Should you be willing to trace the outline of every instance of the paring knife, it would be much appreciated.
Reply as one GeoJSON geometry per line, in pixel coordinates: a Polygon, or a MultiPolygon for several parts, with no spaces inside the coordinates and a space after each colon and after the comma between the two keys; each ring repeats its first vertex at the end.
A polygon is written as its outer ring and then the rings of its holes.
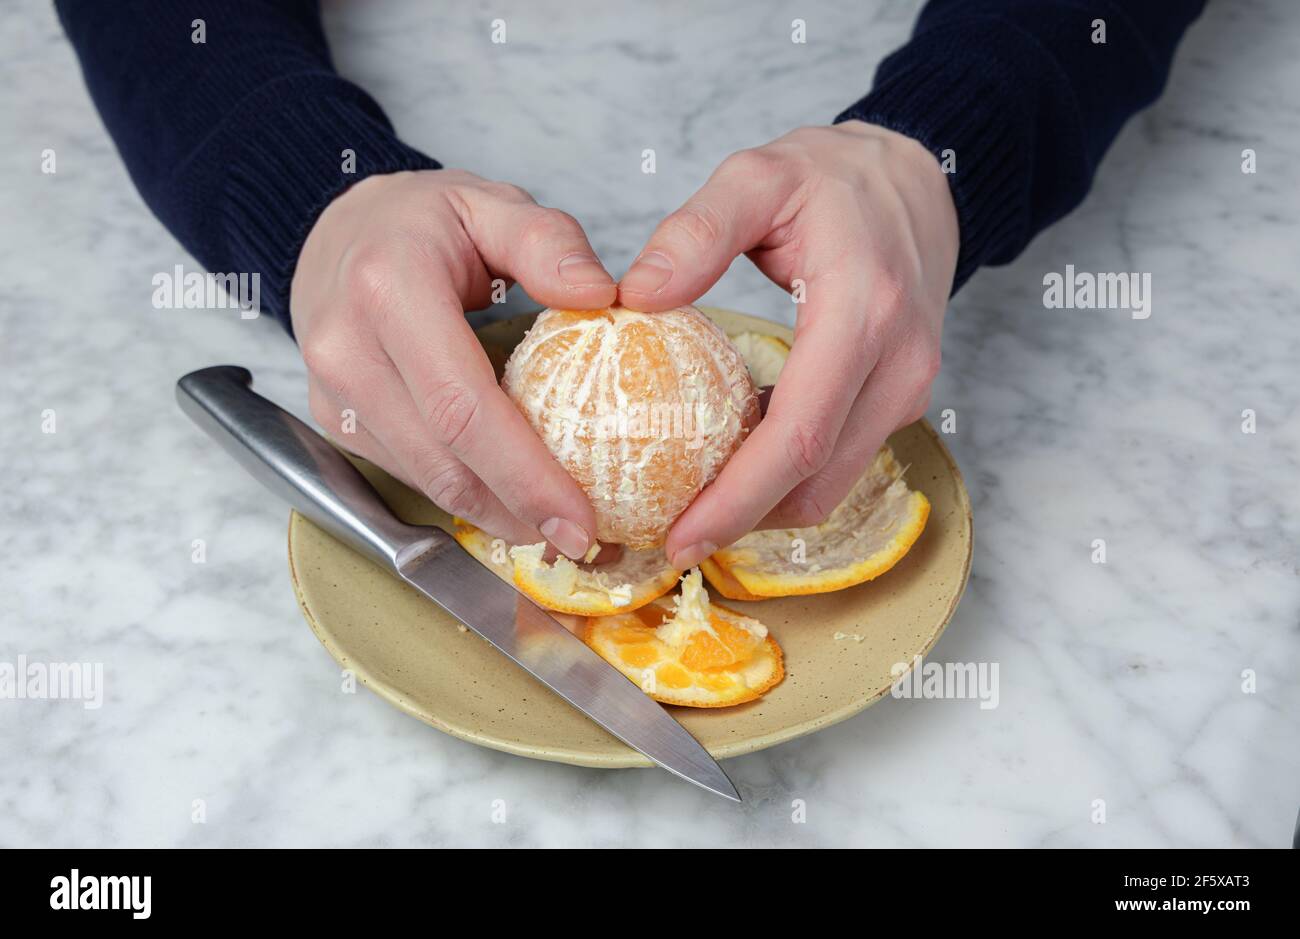
{"type": "Polygon", "coordinates": [[[739,802],[741,798],[729,778],[698,741],[653,700],[542,609],[482,565],[440,528],[408,525],[395,517],[361,473],[334,447],[304,423],[251,389],[252,373],[239,366],[215,366],[186,374],[177,384],[177,398],[183,411],[259,480],[305,516],[424,594],[601,726],[663,768],[714,793],[739,802]]]}

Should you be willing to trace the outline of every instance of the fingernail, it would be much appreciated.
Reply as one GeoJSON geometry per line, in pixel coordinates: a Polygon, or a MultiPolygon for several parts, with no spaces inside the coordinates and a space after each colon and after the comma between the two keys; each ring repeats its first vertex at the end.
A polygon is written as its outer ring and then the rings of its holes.
{"type": "Polygon", "coordinates": [[[559,261],[557,270],[562,282],[568,287],[604,286],[612,283],[612,278],[596,258],[590,254],[574,253],[564,257],[559,261]]]}
{"type": "Polygon", "coordinates": [[[702,541],[691,545],[675,553],[671,562],[673,566],[679,570],[685,571],[695,566],[718,550],[718,546],[712,542],[702,541]]]}
{"type": "Polygon", "coordinates": [[[590,538],[582,527],[566,519],[555,517],[547,520],[539,528],[541,534],[561,552],[571,559],[581,559],[588,550],[590,538]]]}
{"type": "Polygon", "coordinates": [[[674,270],[671,259],[659,252],[649,252],[639,257],[621,281],[621,289],[642,293],[655,293],[664,287],[671,278],[674,270]]]}

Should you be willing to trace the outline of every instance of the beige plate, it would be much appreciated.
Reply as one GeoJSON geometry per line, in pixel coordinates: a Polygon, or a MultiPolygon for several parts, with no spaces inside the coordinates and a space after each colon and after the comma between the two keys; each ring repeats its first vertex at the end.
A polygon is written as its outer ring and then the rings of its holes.
{"type": "MultiPolygon", "coordinates": [[[[890,442],[912,487],[926,493],[933,507],[925,532],[906,558],[880,579],[838,593],[749,603],[723,602],[766,623],[785,650],[786,680],[757,702],[724,709],[668,708],[718,759],[750,753],[815,731],[857,714],[888,692],[892,666],[929,651],[947,624],[966,585],[972,550],[971,508],[959,470],[932,428],[923,420],[892,435],[890,442]]],[[[406,712],[447,733],[481,745],[529,757],[604,768],[647,766],[649,761],[602,730],[428,600],[295,513],[289,525],[289,561],[299,603],[311,627],[332,656],[371,689],[406,712]]],[[[407,522],[448,526],[449,516],[371,465],[358,463],[396,513],[407,522]]],[[[498,369],[533,320],[532,314],[483,327],[478,333],[498,369]]],[[[730,334],[753,330],[792,339],[790,330],[768,321],[719,310],[705,310],[730,334]]]]}

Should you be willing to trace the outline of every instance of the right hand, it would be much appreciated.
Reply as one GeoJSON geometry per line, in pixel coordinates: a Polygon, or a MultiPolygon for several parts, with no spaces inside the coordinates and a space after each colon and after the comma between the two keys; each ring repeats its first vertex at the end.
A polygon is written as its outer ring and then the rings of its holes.
{"type": "Polygon", "coordinates": [[[581,557],[594,542],[595,514],[582,489],[559,464],[498,385],[493,368],[463,314],[490,305],[493,278],[519,282],[531,297],[546,306],[597,310],[615,303],[616,284],[598,261],[580,225],[564,212],[539,206],[524,190],[453,169],[376,175],[354,185],[325,209],[306,238],[292,282],[290,303],[293,326],[308,372],[311,414],[338,442],[427,495],[436,505],[515,545],[546,540],[569,557],[581,557]],[[345,408],[355,412],[355,433],[343,434],[345,408]]]}

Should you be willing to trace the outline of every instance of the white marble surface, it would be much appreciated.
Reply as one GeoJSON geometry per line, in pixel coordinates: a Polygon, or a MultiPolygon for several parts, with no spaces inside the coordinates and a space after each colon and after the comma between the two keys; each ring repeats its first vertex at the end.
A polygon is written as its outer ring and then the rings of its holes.
{"type": "MultiPolygon", "coordinates": [[[[953,302],[931,418],[954,407],[959,426],[948,442],[964,470],[975,506],[977,543],[970,589],[935,655],[939,661],[999,662],[1001,706],[986,712],[970,701],[888,701],[823,733],[726,764],[748,801],[737,808],[652,771],[598,772],[513,758],[443,736],[365,693],[341,696],[337,669],[298,615],[285,565],[285,510],[204,439],[175,408],[171,383],[188,369],[225,360],[249,365],[264,392],[303,412],[303,366],[270,321],[242,322],[226,312],[161,312],[150,306],[151,274],[189,261],[140,202],[93,110],[48,2],[0,18],[0,427],[0,658],[103,661],[106,699],[98,711],[71,702],[0,701],[0,845],[820,845],[1275,846],[1289,844],[1300,798],[1300,379],[1300,257],[1298,8],[1287,0],[1214,4],[1181,49],[1166,98],[1124,129],[1088,201],[1008,268],[983,271],[953,302]],[[1154,315],[1043,309],[1041,278],[1071,262],[1083,270],[1152,272],[1154,315]],[[57,150],[57,176],[39,173],[40,151],[57,150]],[[1244,147],[1258,150],[1258,175],[1239,172],[1244,147]],[[1107,539],[1109,564],[1090,563],[1092,539],[1107,539]],[[1258,434],[1240,433],[1242,409],[1257,410],[1258,434]],[[207,540],[208,564],[190,563],[193,538],[207,540]],[[57,434],[40,433],[43,410],[57,411],[57,434]],[[1092,824],[1093,799],[1106,800],[1107,823],[1092,824]],[[192,800],[206,800],[206,824],[191,822],[192,800]],[[791,822],[793,799],[807,802],[806,824],[791,822]],[[1243,669],[1255,669],[1258,692],[1241,691],[1243,669]],[[505,825],[490,818],[495,799],[507,803],[505,825]]],[[[447,162],[518,183],[580,218],[613,271],[622,271],[658,217],[678,204],[726,153],[835,114],[867,87],[876,62],[907,35],[916,2],[629,4],[512,1],[470,6],[388,1],[330,5],[327,22],[341,69],[376,94],[406,138],[447,162]],[[789,43],[791,17],[807,18],[810,43],[789,43]],[[489,20],[507,19],[509,43],[488,43],[489,20]],[[658,149],[658,175],[639,172],[642,148],[658,149]]],[[[788,321],[791,304],[740,262],[706,301],[788,321]]]]}

